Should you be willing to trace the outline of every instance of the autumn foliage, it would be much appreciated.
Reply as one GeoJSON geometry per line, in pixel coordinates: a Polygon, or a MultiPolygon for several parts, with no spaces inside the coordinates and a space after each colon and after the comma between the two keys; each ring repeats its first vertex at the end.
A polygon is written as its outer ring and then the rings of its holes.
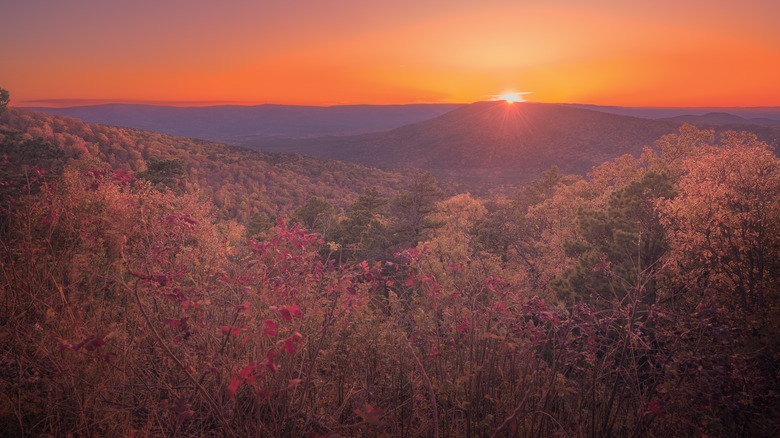
{"type": "Polygon", "coordinates": [[[324,230],[318,233],[284,218],[252,240],[237,222],[218,218],[213,204],[199,195],[162,186],[97,158],[71,159],[61,168],[20,167],[6,159],[0,231],[2,235],[0,401],[2,435],[347,436],[772,436],[778,434],[778,328],[780,261],[780,162],[767,146],[748,135],[730,134],[716,141],[712,134],[685,127],[638,158],[624,157],[599,167],[586,180],[551,172],[511,197],[482,200],[463,194],[439,201],[428,175],[417,178],[397,198],[383,201],[379,192],[369,190],[344,212],[320,199],[298,214],[324,230]]]}

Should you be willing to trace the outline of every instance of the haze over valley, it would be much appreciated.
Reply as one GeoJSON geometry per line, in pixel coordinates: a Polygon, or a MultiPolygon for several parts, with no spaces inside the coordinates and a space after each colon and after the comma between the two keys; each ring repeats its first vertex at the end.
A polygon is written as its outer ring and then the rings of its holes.
{"type": "Polygon", "coordinates": [[[676,132],[682,123],[690,123],[722,133],[731,130],[748,130],[773,146],[780,142],[780,108],[721,108],[716,113],[710,108],[632,108],[497,101],[458,105],[430,104],[391,106],[374,105],[319,107],[277,105],[192,107],[165,107],[121,104],[56,108],[27,108],[32,110],[75,117],[90,122],[141,129],[244,146],[269,152],[298,153],[385,168],[414,168],[428,170],[465,190],[480,192],[509,187],[516,188],[538,177],[553,165],[566,173],[585,175],[595,166],[624,154],[639,155],[664,135],[676,132]]]}

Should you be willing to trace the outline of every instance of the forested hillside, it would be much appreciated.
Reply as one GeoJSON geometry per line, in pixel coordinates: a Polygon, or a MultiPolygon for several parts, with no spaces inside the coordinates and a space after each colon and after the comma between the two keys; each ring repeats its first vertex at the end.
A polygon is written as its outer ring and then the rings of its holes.
{"type": "MultiPolygon", "coordinates": [[[[132,172],[149,172],[149,162],[158,162],[158,172],[174,172],[175,181],[168,181],[182,192],[202,194],[216,205],[221,217],[247,222],[254,214],[273,216],[289,212],[301,205],[311,196],[318,196],[345,207],[367,188],[377,187],[387,194],[395,194],[403,185],[402,174],[378,170],[363,166],[293,154],[267,153],[199,140],[176,137],[131,129],[85,123],[75,119],[24,110],[11,109],[0,117],[3,135],[10,140],[13,129],[21,132],[19,139],[31,140],[40,138],[63,151],[67,156],[84,161],[95,160],[91,165],[122,169],[132,172]]],[[[20,155],[14,165],[22,165],[24,157],[20,155]]]]}
{"type": "Polygon", "coordinates": [[[529,436],[778,436],[780,394],[780,159],[752,134],[703,132],[689,125],[658,139],[639,156],[624,155],[596,166],[584,179],[553,168],[509,196],[480,199],[466,193],[447,197],[430,173],[400,175],[342,163],[263,153],[12,110],[1,116],[3,146],[0,225],[0,338],[0,435],[199,436],[529,436]],[[272,228],[234,222],[255,212],[285,212],[272,228]]]}

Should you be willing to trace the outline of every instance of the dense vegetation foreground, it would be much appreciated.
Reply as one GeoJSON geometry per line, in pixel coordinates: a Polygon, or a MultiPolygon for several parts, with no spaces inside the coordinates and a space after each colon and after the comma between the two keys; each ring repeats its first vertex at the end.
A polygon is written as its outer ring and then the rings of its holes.
{"type": "MultiPolygon", "coordinates": [[[[594,169],[587,180],[559,175],[554,169],[512,197],[478,200],[464,193],[445,200],[428,174],[409,179],[407,188],[391,199],[369,189],[344,210],[321,198],[314,198],[271,228],[214,215],[214,203],[194,189],[176,190],[156,161],[137,156],[122,164],[123,149],[114,144],[114,161],[102,160],[100,141],[79,143],[83,151],[64,157],[54,132],[20,132],[7,126],[2,131],[0,242],[0,435],[7,436],[491,436],[775,436],[779,435],[780,176],[777,156],[751,135],[730,133],[719,138],[689,126],[660,140],[640,158],[625,156],[594,169]]],[[[219,200],[218,211],[230,211],[230,198],[219,200]]]]}

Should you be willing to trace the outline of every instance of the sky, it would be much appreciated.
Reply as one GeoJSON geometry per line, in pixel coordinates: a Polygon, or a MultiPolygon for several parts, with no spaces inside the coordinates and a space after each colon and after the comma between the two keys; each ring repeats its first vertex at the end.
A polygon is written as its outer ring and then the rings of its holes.
{"type": "Polygon", "coordinates": [[[630,106],[780,106],[780,0],[548,0],[544,1],[386,0],[3,0],[0,4],[0,87],[9,90],[13,106],[66,106],[91,103],[128,102],[185,105],[273,103],[307,105],[443,103],[468,103],[518,91],[530,101],[630,106]]]}

